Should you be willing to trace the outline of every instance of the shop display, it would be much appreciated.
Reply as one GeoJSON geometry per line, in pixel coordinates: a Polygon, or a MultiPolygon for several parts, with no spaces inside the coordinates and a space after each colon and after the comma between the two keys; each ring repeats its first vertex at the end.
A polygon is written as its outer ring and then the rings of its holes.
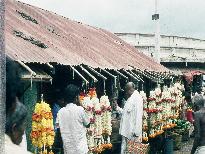
{"type": "MultiPolygon", "coordinates": [[[[154,138],[159,135],[163,134],[166,130],[174,128],[178,130],[188,129],[188,123],[183,122],[179,120],[179,117],[184,97],[182,95],[183,86],[179,83],[175,83],[172,87],[169,88],[165,86],[162,89],[159,85],[155,90],[149,92],[150,94],[148,98],[145,92],[141,90],[140,94],[143,99],[143,106],[144,110],[143,115],[143,127],[142,136],[143,144],[150,141],[148,139],[154,138]]],[[[104,150],[113,148],[110,139],[112,131],[111,117],[112,113],[112,108],[108,96],[104,95],[98,98],[95,88],[91,88],[87,93],[80,93],[80,103],[84,108],[90,120],[90,126],[87,130],[87,134],[86,134],[89,150],[89,154],[98,154],[103,152],[104,150]]],[[[50,106],[42,100],[41,102],[36,104],[34,112],[32,118],[32,129],[31,136],[32,144],[37,148],[36,153],[41,154],[53,154],[52,150],[52,146],[54,142],[54,136],[53,119],[50,106]]],[[[176,131],[175,133],[180,133],[176,131]]]]}
{"type": "Polygon", "coordinates": [[[94,88],[91,88],[87,95],[81,94],[81,96],[82,104],[86,111],[90,119],[91,123],[90,128],[87,129],[87,136],[89,151],[90,154],[95,153],[101,153],[106,149],[110,149],[112,148],[112,144],[110,142],[110,138],[112,130],[111,119],[111,113],[112,109],[109,101],[108,96],[102,96],[99,101],[98,97],[97,99],[97,95],[96,92],[94,88]]]}
{"type": "Polygon", "coordinates": [[[158,86],[155,90],[150,92],[150,96],[147,100],[148,104],[146,109],[145,110],[145,111],[148,115],[148,119],[150,123],[149,128],[149,137],[154,139],[157,135],[161,135],[165,130],[173,128],[177,126],[177,125],[174,119],[178,119],[181,109],[181,105],[183,101],[184,97],[182,97],[182,93],[183,87],[180,83],[175,83],[174,86],[169,88],[165,86],[162,92],[160,86],[158,86]]]}
{"type": "Polygon", "coordinates": [[[147,135],[148,129],[148,117],[147,108],[148,106],[146,94],[144,91],[140,91],[140,95],[142,96],[143,100],[143,106],[144,110],[143,115],[143,128],[142,126],[143,130],[142,139],[145,143],[146,142],[148,141],[148,133],[147,135]]]}
{"type": "Polygon", "coordinates": [[[35,109],[33,114],[32,117],[32,131],[30,135],[31,137],[32,144],[37,148],[36,153],[41,154],[53,154],[52,150],[52,146],[54,142],[54,138],[55,132],[54,134],[53,118],[50,106],[42,100],[40,103],[36,103],[35,109]]]}

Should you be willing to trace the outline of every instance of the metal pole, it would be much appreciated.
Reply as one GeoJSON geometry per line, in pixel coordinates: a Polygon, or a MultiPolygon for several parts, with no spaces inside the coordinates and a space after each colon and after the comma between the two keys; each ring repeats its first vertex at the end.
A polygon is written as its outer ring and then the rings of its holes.
{"type": "Polygon", "coordinates": [[[156,25],[155,29],[156,27],[155,32],[155,52],[154,57],[159,64],[160,62],[160,23],[158,9],[158,0],[155,0],[155,13],[154,17],[155,15],[154,21],[155,19],[155,27],[156,25]]]}
{"type": "Polygon", "coordinates": [[[5,129],[6,111],[5,113],[6,91],[6,71],[6,66],[5,45],[4,32],[4,28],[5,10],[5,0],[0,0],[0,35],[0,153],[5,153],[5,140],[4,135],[5,129]]]}

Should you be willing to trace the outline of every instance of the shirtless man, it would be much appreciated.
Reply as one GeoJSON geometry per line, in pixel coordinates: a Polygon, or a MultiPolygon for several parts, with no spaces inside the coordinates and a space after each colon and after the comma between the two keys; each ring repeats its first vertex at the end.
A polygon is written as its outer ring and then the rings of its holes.
{"type": "Polygon", "coordinates": [[[191,153],[192,154],[205,154],[205,101],[203,98],[199,100],[198,101],[196,104],[197,105],[199,109],[198,111],[194,113],[194,121],[195,133],[195,137],[193,147],[191,153]]]}

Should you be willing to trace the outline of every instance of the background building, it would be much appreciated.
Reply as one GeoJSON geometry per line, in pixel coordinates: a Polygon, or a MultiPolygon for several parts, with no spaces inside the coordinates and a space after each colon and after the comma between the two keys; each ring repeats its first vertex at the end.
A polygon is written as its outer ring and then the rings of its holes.
{"type": "MultiPolygon", "coordinates": [[[[205,40],[198,39],[194,38],[186,37],[175,36],[161,35],[160,44],[160,58],[161,64],[162,64],[170,69],[174,70],[176,73],[180,73],[189,70],[198,70],[205,71],[205,40]]],[[[155,39],[154,34],[129,33],[116,33],[117,37],[118,36],[125,41],[134,46],[140,51],[147,55],[151,57],[154,55],[155,47],[155,39]]]]}
{"type": "MultiPolygon", "coordinates": [[[[175,75],[183,75],[185,84],[185,88],[188,92],[189,94],[194,93],[201,89],[205,84],[205,40],[198,39],[189,37],[171,36],[165,35],[161,35],[160,42],[160,54],[159,52],[160,63],[174,72],[175,75]]],[[[130,33],[116,33],[116,35],[128,43],[134,46],[141,52],[151,57],[155,57],[155,35],[153,34],[130,33]]]]}

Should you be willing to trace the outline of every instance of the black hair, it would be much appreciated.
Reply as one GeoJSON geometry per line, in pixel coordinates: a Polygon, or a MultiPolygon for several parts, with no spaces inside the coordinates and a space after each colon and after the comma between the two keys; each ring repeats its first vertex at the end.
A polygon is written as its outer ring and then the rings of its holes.
{"type": "Polygon", "coordinates": [[[63,99],[64,96],[63,91],[62,89],[56,89],[54,94],[55,98],[55,102],[56,101],[63,99]]]}
{"type": "Polygon", "coordinates": [[[79,97],[80,92],[79,88],[75,85],[71,84],[67,86],[64,91],[64,99],[66,103],[73,103],[75,100],[78,95],[79,97]]]}
{"type": "Polygon", "coordinates": [[[25,106],[22,103],[18,102],[17,95],[19,91],[20,83],[20,65],[19,65],[14,61],[7,57],[6,60],[6,133],[7,135],[11,135],[14,123],[16,126],[16,128],[21,128],[22,124],[25,122],[27,115],[27,110],[25,106]]]}
{"type": "Polygon", "coordinates": [[[15,104],[16,100],[16,98],[20,84],[20,79],[19,74],[20,66],[12,60],[11,59],[7,57],[6,60],[6,114],[10,111],[15,104]]]}
{"type": "Polygon", "coordinates": [[[23,103],[17,102],[15,108],[16,109],[12,112],[10,112],[7,114],[6,121],[6,134],[8,134],[8,135],[12,133],[13,125],[16,124],[16,127],[19,128],[20,128],[25,121],[27,116],[27,111],[26,107],[22,104],[23,103]]]}

